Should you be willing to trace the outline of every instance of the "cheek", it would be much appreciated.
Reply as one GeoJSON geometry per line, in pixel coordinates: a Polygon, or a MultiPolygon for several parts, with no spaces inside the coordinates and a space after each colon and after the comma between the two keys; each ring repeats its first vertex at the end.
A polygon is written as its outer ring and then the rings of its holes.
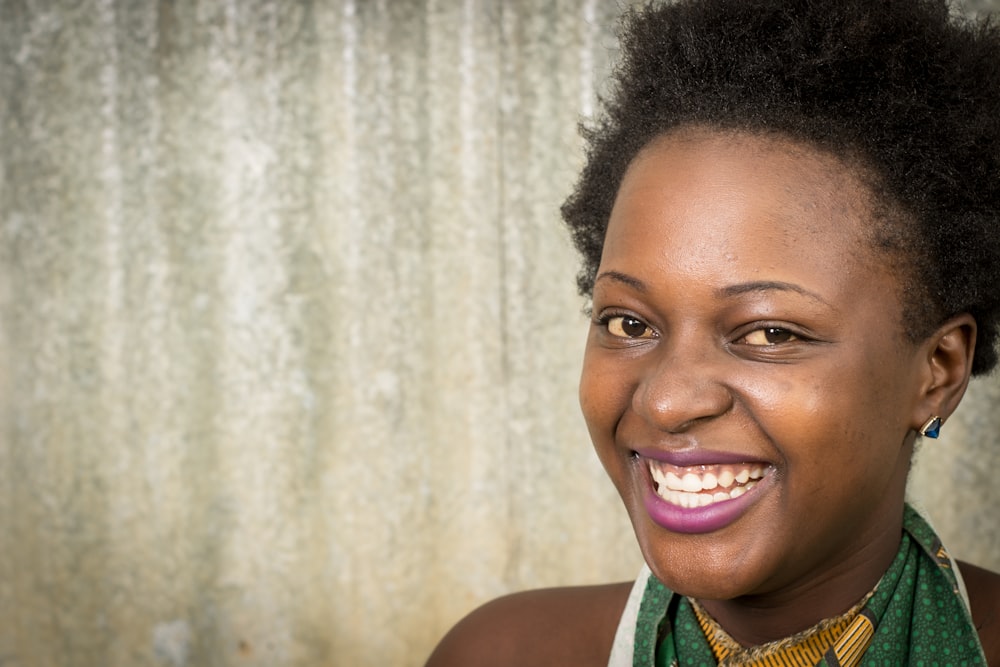
{"type": "Polygon", "coordinates": [[[749,400],[754,406],[761,427],[791,468],[802,473],[819,485],[838,476],[862,478],[872,473],[871,466],[891,465],[901,434],[893,409],[899,402],[898,390],[891,377],[879,372],[879,367],[866,358],[851,359],[837,356],[837,361],[795,381],[787,378],[757,386],[749,400]],[[830,470],[839,471],[831,478],[830,470]]]}
{"type": "Polygon", "coordinates": [[[630,385],[621,368],[602,360],[600,355],[588,350],[585,356],[579,390],[579,398],[582,412],[595,448],[603,461],[613,448],[617,425],[631,400],[630,385]]]}
{"type": "Polygon", "coordinates": [[[599,435],[600,431],[608,422],[612,414],[615,394],[607,384],[601,381],[601,375],[598,371],[597,365],[589,361],[585,361],[581,376],[579,391],[579,399],[582,412],[592,437],[596,439],[599,435]]]}
{"type": "Polygon", "coordinates": [[[773,365],[761,365],[750,367],[741,366],[739,370],[731,376],[731,387],[738,402],[743,403],[762,429],[779,441],[792,434],[813,433],[828,419],[835,423],[840,409],[836,404],[843,397],[831,395],[831,378],[828,371],[824,373],[813,370],[803,373],[791,366],[773,365]]]}

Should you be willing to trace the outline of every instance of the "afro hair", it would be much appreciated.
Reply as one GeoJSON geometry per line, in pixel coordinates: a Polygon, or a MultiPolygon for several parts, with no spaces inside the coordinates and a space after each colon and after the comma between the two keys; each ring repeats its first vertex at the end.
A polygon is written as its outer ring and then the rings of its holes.
{"type": "Polygon", "coordinates": [[[587,160],[575,189],[561,209],[583,263],[577,282],[582,295],[591,296],[607,224],[622,177],[636,154],[654,138],[687,125],[762,134],[776,134],[810,145],[863,167],[881,208],[894,212],[892,227],[876,244],[902,251],[909,282],[903,296],[906,334],[918,341],[949,317],[968,311],[979,325],[972,374],[988,373],[997,363],[996,341],[1000,319],[1000,33],[990,20],[973,21],[953,14],[944,0],[682,0],[669,4],[650,4],[627,12],[621,25],[621,57],[597,121],[582,130],[587,146],[587,160]]]}

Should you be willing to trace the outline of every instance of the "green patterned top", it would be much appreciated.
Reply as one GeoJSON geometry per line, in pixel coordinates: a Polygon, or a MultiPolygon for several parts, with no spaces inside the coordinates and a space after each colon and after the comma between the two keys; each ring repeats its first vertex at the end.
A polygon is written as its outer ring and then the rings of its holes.
{"type": "MultiPolygon", "coordinates": [[[[986,660],[967,606],[961,595],[951,560],[933,530],[915,510],[906,505],[904,519],[904,533],[895,558],[861,613],[873,622],[875,629],[871,642],[860,661],[860,665],[894,667],[909,665],[925,667],[951,665],[986,666],[986,660]]],[[[632,667],[689,667],[718,665],[689,600],[672,592],[651,575],[647,583],[638,612],[632,667]]],[[[839,663],[831,649],[816,667],[839,667],[839,663]]]]}

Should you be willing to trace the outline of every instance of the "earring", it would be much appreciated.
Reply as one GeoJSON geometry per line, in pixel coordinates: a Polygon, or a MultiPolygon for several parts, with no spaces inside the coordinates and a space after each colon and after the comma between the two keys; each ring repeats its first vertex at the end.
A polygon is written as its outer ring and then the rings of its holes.
{"type": "Polygon", "coordinates": [[[925,422],[919,430],[919,435],[934,439],[938,438],[939,436],[942,425],[942,419],[938,416],[934,415],[925,422]]]}

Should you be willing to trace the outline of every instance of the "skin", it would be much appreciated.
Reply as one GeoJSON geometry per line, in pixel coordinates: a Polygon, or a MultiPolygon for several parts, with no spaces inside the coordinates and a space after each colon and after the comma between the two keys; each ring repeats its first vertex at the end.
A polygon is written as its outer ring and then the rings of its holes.
{"type": "MultiPolygon", "coordinates": [[[[696,597],[737,641],[749,646],[785,637],[850,608],[875,585],[895,555],[900,539],[906,479],[917,430],[929,415],[950,416],[967,387],[975,338],[975,320],[966,314],[950,319],[925,341],[911,342],[903,335],[900,280],[884,257],[870,250],[868,190],[858,172],[831,156],[785,140],[689,128],[654,141],[635,158],[622,183],[610,219],[594,291],[593,316],[580,387],[581,406],[598,455],[625,504],[645,558],[656,576],[676,592],[696,597]],[[677,532],[657,523],[647,509],[651,482],[645,457],[677,454],[755,462],[768,471],[739,515],[722,527],[700,532],[677,532]]],[[[498,600],[473,613],[446,637],[427,665],[488,664],[605,664],[629,584],[604,587],[539,591],[498,600]]],[[[965,564],[974,616],[992,665],[996,662],[1000,576],[965,564]]]]}
{"type": "Polygon", "coordinates": [[[631,588],[631,582],[607,585],[537,590],[513,594],[491,601],[465,617],[444,637],[426,663],[427,667],[551,667],[563,665],[578,667],[606,667],[616,627],[631,588]]]}

